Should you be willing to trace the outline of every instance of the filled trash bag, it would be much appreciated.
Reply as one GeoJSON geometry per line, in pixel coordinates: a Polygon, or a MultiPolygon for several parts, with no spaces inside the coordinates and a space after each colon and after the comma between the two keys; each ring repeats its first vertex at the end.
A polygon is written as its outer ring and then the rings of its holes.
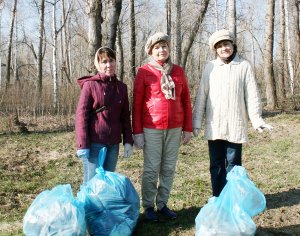
{"type": "Polygon", "coordinates": [[[219,197],[213,197],[209,199],[207,204],[203,206],[195,220],[196,226],[196,236],[212,236],[216,235],[245,236],[250,236],[255,235],[256,230],[256,226],[252,218],[254,216],[262,212],[266,206],[266,200],[263,194],[247,176],[245,168],[241,166],[234,166],[232,170],[227,175],[227,182],[219,197]]]}
{"type": "Polygon", "coordinates": [[[23,231],[26,236],[54,236],[52,235],[61,236],[86,236],[86,228],[84,207],[82,203],[73,198],[72,190],[70,184],[65,185],[58,185],[51,190],[46,190],[40,193],[31,204],[26,213],[23,220],[23,231]]]}
{"type": "Polygon", "coordinates": [[[118,173],[106,171],[102,168],[106,153],[106,148],[101,148],[99,155],[99,159],[100,167],[96,170],[97,174],[90,180],[86,184],[81,186],[80,190],[77,195],[79,200],[84,203],[87,227],[88,231],[91,236],[105,235],[106,236],[111,235],[130,236],[135,228],[139,215],[140,206],[138,194],[131,182],[127,177],[118,173]]]}

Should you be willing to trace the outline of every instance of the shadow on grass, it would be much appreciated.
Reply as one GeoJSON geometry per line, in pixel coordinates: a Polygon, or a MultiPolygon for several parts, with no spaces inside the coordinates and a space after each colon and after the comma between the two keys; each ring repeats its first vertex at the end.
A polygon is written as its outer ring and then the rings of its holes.
{"type": "Polygon", "coordinates": [[[258,236],[291,236],[300,235],[300,225],[291,225],[289,226],[282,227],[276,228],[269,228],[271,227],[266,228],[258,227],[258,228],[255,235],[258,236]]]}
{"type": "Polygon", "coordinates": [[[300,203],[300,189],[292,189],[285,191],[272,194],[267,194],[265,195],[268,209],[274,209],[286,206],[291,206],[296,205],[300,203]]]}
{"type": "Polygon", "coordinates": [[[3,136],[21,135],[39,134],[52,134],[66,132],[73,132],[75,129],[74,125],[61,125],[61,126],[53,128],[46,128],[42,130],[29,130],[25,132],[15,131],[5,131],[1,132],[0,130],[0,137],[3,136]]]}
{"type": "Polygon", "coordinates": [[[153,222],[145,222],[144,219],[144,214],[140,214],[140,217],[135,230],[132,235],[135,236],[154,236],[152,235],[161,236],[166,236],[171,234],[172,232],[172,235],[179,235],[178,233],[182,232],[183,231],[193,230],[193,229],[195,225],[195,219],[197,215],[199,212],[200,208],[192,207],[188,208],[186,208],[176,212],[177,214],[177,219],[173,220],[168,220],[162,219],[160,216],[160,221],[155,223],[153,222]]]}

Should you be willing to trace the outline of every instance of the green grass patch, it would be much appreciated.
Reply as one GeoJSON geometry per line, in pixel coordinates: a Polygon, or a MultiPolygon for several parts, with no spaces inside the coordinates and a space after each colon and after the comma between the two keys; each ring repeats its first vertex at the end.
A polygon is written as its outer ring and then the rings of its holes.
{"type": "MultiPolygon", "coordinates": [[[[46,189],[50,189],[59,184],[71,184],[75,198],[82,181],[82,163],[75,155],[75,141],[74,132],[40,132],[25,134],[0,134],[0,142],[3,146],[0,150],[0,201],[1,205],[0,214],[0,235],[22,235],[22,220],[27,209],[38,194],[46,189]]],[[[253,130],[249,123],[249,143],[243,146],[243,164],[247,170],[250,178],[266,195],[269,202],[274,202],[279,206],[255,218],[260,233],[267,235],[269,229],[282,233],[287,226],[286,232],[290,232],[289,225],[299,225],[299,216],[300,202],[294,200],[300,188],[300,175],[299,171],[300,161],[300,115],[283,114],[272,117],[266,118],[267,122],[275,127],[272,133],[267,132],[259,133],[253,130]],[[292,198],[289,198],[289,194],[294,194],[292,198]]],[[[141,209],[141,215],[134,234],[138,236],[169,235],[194,235],[195,219],[201,208],[207,201],[211,194],[207,141],[203,137],[203,130],[198,138],[193,138],[190,144],[181,146],[173,186],[168,205],[178,213],[178,218],[174,221],[167,221],[157,224],[143,222],[143,209],[141,209]]],[[[141,180],[143,165],[143,156],[141,150],[134,150],[134,155],[130,158],[122,158],[122,145],[117,170],[118,172],[128,176],[140,195],[141,180]]]]}

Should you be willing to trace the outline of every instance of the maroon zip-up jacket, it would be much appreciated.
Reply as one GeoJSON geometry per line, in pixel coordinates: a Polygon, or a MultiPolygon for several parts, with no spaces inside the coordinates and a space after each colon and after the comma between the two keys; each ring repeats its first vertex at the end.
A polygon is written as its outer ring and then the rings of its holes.
{"type": "Polygon", "coordinates": [[[109,77],[101,73],[99,73],[93,76],[86,76],[81,78],[77,81],[81,88],[80,98],[77,105],[75,121],[76,143],[78,149],[90,148],[90,143],[97,143],[109,145],[121,143],[123,137],[123,144],[128,143],[132,145],[133,141],[128,98],[127,85],[120,81],[118,81],[116,77],[109,77]],[[96,112],[96,110],[104,106],[107,108],[102,111],[96,112]]]}

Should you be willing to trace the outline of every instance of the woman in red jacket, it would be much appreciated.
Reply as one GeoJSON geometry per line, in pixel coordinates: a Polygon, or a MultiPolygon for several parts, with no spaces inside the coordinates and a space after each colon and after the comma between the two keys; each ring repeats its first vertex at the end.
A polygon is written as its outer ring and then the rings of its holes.
{"type": "Polygon", "coordinates": [[[124,151],[124,157],[129,157],[132,153],[132,146],[133,142],[132,135],[127,87],[124,83],[118,80],[116,76],[116,56],[113,50],[107,47],[100,47],[95,54],[95,66],[99,72],[96,75],[83,77],[78,80],[81,90],[80,96],[77,107],[75,124],[77,151],[77,156],[81,158],[83,162],[84,179],[84,183],[94,176],[96,168],[99,167],[98,155],[101,148],[106,147],[107,152],[103,168],[108,171],[115,171],[117,163],[119,151],[119,145],[123,137],[124,151]]]}
{"type": "Polygon", "coordinates": [[[158,216],[155,211],[155,203],[158,212],[170,219],[175,219],[178,215],[167,207],[168,200],[172,186],[179,149],[181,141],[184,145],[189,142],[191,138],[192,126],[192,114],[189,90],[186,77],[183,68],[172,63],[170,57],[170,40],[169,36],[160,32],[151,36],[148,40],[145,47],[146,52],[149,56],[150,62],[139,68],[134,82],[133,101],[133,125],[134,143],[137,148],[143,149],[144,159],[144,165],[142,181],[142,203],[145,210],[145,219],[151,221],[158,221],[158,216]]]}

